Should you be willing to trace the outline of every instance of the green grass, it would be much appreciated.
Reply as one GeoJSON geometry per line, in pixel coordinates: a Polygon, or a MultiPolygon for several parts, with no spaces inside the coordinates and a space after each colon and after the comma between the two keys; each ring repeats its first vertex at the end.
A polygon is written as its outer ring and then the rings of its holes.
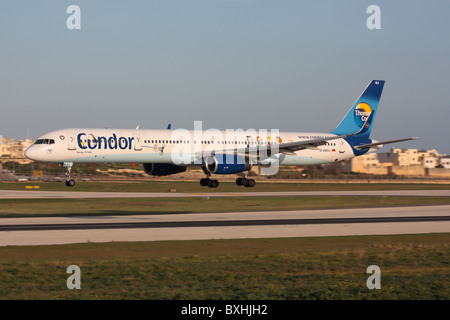
{"type": "Polygon", "coordinates": [[[281,197],[211,197],[205,201],[202,197],[192,198],[123,198],[101,199],[0,199],[0,217],[59,215],[106,215],[139,214],[186,213],[254,211],[289,210],[352,208],[366,207],[434,205],[450,204],[450,197],[418,197],[360,196],[306,196],[302,197],[288,196],[281,197]]]}
{"type": "MultiPolygon", "coordinates": [[[[106,243],[94,243],[69,245],[0,247],[0,299],[397,299],[450,299],[450,270],[449,261],[450,233],[443,234],[272,239],[106,243]],[[366,288],[367,267],[374,264],[381,268],[381,290],[370,290],[366,288]],[[81,290],[67,290],[67,267],[74,264],[81,268],[81,290]]],[[[236,211],[310,209],[442,204],[450,204],[450,197],[385,197],[318,196],[314,197],[299,197],[211,198],[207,201],[200,198],[103,199],[0,199],[0,216],[119,214],[143,214],[236,211]]],[[[398,184],[297,184],[261,183],[252,189],[236,187],[233,183],[222,183],[219,189],[201,188],[197,182],[166,182],[110,183],[80,182],[72,190],[59,183],[0,183],[0,189],[25,190],[25,185],[39,185],[41,190],[82,191],[128,191],[165,192],[175,188],[179,192],[361,190],[449,189],[450,185],[398,184]]]]}
{"type": "Polygon", "coordinates": [[[91,191],[120,192],[168,192],[174,188],[177,192],[257,192],[265,191],[267,192],[274,191],[331,191],[338,190],[342,191],[349,190],[420,190],[424,189],[433,190],[446,190],[450,189],[450,184],[426,184],[404,183],[368,183],[365,181],[361,183],[304,183],[300,181],[292,183],[270,183],[258,182],[254,188],[247,188],[238,186],[233,182],[221,182],[219,188],[213,188],[201,187],[199,182],[165,181],[133,182],[88,182],[78,181],[75,187],[69,188],[65,186],[64,182],[42,182],[0,183],[0,190],[26,190],[24,186],[39,186],[39,189],[32,189],[30,192],[37,190],[48,191],[82,191],[87,192],[91,191]]]}
{"type": "Polygon", "coordinates": [[[450,296],[450,273],[449,258],[450,234],[302,238],[274,239],[145,242],[131,243],[86,244],[28,247],[0,247],[0,299],[7,299],[441,299],[448,300],[450,296]],[[68,290],[66,286],[66,268],[73,263],[81,268],[81,290],[68,290]],[[366,288],[367,267],[374,264],[381,268],[381,290],[370,290],[366,288]]]}

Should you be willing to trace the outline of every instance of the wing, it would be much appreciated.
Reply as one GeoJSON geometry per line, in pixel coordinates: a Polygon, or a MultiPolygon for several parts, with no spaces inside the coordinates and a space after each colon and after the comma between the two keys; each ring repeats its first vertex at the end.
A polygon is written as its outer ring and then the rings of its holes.
{"type": "MultiPolygon", "coordinates": [[[[361,134],[367,131],[372,120],[373,112],[371,114],[358,132],[344,135],[337,135],[333,134],[328,136],[324,136],[313,139],[271,145],[267,145],[255,147],[250,147],[219,150],[215,150],[211,153],[235,154],[255,159],[265,158],[279,153],[294,155],[294,152],[305,149],[309,149],[316,150],[319,146],[324,145],[330,141],[349,137],[361,134]]],[[[419,139],[416,137],[409,138],[379,142],[354,146],[357,149],[369,148],[374,146],[405,141],[419,139]]],[[[203,155],[199,153],[196,157],[202,157],[203,155]]]]}
{"type": "MultiPolygon", "coordinates": [[[[341,135],[334,135],[320,137],[316,139],[303,140],[294,142],[277,144],[270,146],[265,146],[248,148],[244,151],[250,154],[265,154],[269,156],[278,153],[289,154],[293,155],[295,151],[306,149],[311,149],[316,150],[319,146],[324,145],[330,141],[345,138],[356,135],[361,134],[367,131],[372,120],[373,112],[372,112],[359,131],[351,134],[341,135]]],[[[239,152],[243,152],[242,150],[239,152]]]]}

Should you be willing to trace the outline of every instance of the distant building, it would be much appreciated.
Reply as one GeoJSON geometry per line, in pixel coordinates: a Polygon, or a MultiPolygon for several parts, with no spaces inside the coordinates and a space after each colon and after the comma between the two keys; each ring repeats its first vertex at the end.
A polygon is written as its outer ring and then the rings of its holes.
{"type": "Polygon", "coordinates": [[[344,167],[344,171],[349,172],[365,173],[376,174],[388,174],[388,166],[387,166],[379,160],[376,153],[371,153],[356,157],[350,160],[346,161],[344,167]]]}
{"type": "Polygon", "coordinates": [[[390,152],[378,153],[372,153],[353,158],[347,161],[344,166],[345,172],[354,172],[372,174],[378,174],[382,175],[389,174],[416,176],[429,176],[450,177],[450,162],[450,157],[441,154],[435,149],[429,150],[405,149],[391,148],[390,152]]]}
{"type": "Polygon", "coordinates": [[[445,156],[447,157],[442,157],[440,160],[440,165],[444,168],[446,169],[450,169],[450,157],[445,156]]]}
{"type": "Polygon", "coordinates": [[[390,153],[397,154],[398,156],[398,163],[397,165],[401,166],[420,165],[421,163],[419,159],[418,150],[416,149],[396,149],[392,148],[390,153]]]}
{"type": "Polygon", "coordinates": [[[33,162],[24,156],[24,152],[29,146],[33,144],[32,140],[28,139],[16,141],[11,138],[5,138],[0,135],[0,161],[4,162],[13,160],[17,162],[24,163],[28,163],[33,162]]]}
{"type": "Polygon", "coordinates": [[[426,156],[422,158],[422,162],[424,167],[427,168],[436,168],[439,164],[439,158],[427,156],[426,156]]]}

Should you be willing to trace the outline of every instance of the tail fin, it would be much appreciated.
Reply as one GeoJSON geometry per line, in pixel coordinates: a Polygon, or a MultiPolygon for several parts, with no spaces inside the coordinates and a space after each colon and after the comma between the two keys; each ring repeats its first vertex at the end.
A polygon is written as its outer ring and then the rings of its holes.
{"type": "Polygon", "coordinates": [[[381,80],[373,80],[364,91],[341,121],[335,130],[330,133],[342,135],[352,134],[359,131],[358,137],[369,138],[372,127],[385,81],[381,80]],[[365,125],[365,129],[361,128],[365,125]]]}

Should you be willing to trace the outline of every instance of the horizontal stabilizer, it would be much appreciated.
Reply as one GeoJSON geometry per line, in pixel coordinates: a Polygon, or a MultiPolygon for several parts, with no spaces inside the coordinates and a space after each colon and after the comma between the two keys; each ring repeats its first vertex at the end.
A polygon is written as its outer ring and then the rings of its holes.
{"type": "Polygon", "coordinates": [[[387,144],[400,142],[405,141],[420,139],[417,137],[410,137],[412,138],[408,138],[402,139],[394,140],[379,142],[368,144],[358,145],[360,146],[354,146],[354,148],[360,150],[360,149],[369,148],[380,145],[384,145],[387,144]]]}

